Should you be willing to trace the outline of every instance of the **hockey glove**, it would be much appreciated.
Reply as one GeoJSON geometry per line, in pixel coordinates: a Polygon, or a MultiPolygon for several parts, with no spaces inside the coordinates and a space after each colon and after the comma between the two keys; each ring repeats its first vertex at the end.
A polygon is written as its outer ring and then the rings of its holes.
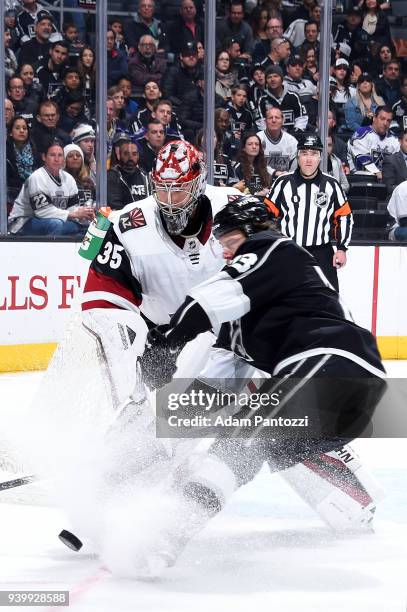
{"type": "Polygon", "coordinates": [[[165,333],[170,327],[167,325],[162,325],[151,329],[148,333],[144,352],[139,361],[143,379],[146,385],[152,390],[163,387],[171,381],[177,369],[176,364],[177,359],[185,343],[179,345],[175,345],[166,338],[165,333]]]}

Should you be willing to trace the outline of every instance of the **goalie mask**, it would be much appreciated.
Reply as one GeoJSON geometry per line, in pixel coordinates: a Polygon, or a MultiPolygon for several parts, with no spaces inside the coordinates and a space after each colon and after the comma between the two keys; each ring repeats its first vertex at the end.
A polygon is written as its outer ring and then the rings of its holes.
{"type": "Polygon", "coordinates": [[[174,235],[178,235],[184,230],[194,213],[198,204],[198,198],[204,193],[206,185],[206,167],[197,148],[185,141],[178,140],[169,143],[160,149],[157,158],[156,163],[151,175],[153,195],[162,213],[168,232],[174,235]]]}

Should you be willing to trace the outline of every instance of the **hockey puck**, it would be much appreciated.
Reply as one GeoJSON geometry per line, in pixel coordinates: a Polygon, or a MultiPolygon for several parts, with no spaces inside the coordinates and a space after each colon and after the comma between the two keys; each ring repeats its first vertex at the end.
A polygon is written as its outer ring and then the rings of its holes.
{"type": "Polygon", "coordinates": [[[66,530],[62,530],[59,535],[59,538],[67,547],[76,552],[80,550],[82,548],[83,544],[80,539],[70,532],[66,530]]]}

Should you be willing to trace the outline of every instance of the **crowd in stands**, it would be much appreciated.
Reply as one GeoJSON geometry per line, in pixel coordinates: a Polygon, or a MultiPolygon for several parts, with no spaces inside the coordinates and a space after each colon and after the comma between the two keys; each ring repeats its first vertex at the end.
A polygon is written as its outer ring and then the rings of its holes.
{"type": "MultiPolygon", "coordinates": [[[[108,203],[114,210],[150,194],[149,175],[160,147],[170,140],[185,139],[203,148],[204,89],[204,0],[140,1],[131,17],[109,17],[105,58],[96,58],[94,31],[78,23],[73,12],[62,26],[50,3],[45,7],[34,0],[13,1],[15,7],[5,12],[4,36],[6,88],[5,113],[7,129],[7,173],[9,229],[14,234],[81,233],[94,215],[96,187],[95,135],[96,131],[96,61],[107,61],[108,90],[107,95],[108,203]],[[29,194],[28,183],[40,170],[49,180],[49,192],[35,202],[29,194]],[[42,221],[62,207],[61,224],[47,224],[42,221]],[[70,194],[62,193],[67,185],[70,194]]],[[[319,62],[321,9],[316,0],[218,0],[216,33],[215,140],[214,184],[234,186],[243,192],[264,196],[277,176],[295,169],[298,134],[318,131],[319,62]]],[[[407,65],[405,57],[398,57],[390,31],[391,3],[379,0],[345,0],[336,4],[331,41],[328,171],[339,180],[345,192],[351,190],[354,177],[385,185],[389,197],[395,186],[407,178],[407,65]]]]}

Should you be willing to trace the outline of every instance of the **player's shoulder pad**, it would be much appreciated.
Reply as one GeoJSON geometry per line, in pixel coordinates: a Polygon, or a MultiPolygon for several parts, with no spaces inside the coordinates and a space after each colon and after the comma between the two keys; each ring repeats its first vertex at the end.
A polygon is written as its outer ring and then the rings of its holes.
{"type": "Polygon", "coordinates": [[[149,195],[149,197],[139,201],[130,203],[120,210],[113,212],[109,217],[112,221],[115,231],[123,234],[131,230],[146,227],[151,211],[155,211],[156,204],[153,197],[149,195]]]}

